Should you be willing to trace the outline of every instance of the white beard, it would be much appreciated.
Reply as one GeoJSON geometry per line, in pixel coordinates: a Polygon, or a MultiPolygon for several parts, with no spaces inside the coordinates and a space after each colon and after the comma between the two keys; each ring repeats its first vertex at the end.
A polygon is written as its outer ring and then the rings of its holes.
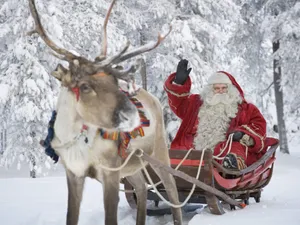
{"type": "Polygon", "coordinates": [[[242,100],[237,89],[233,85],[229,85],[233,87],[228,87],[228,93],[222,94],[214,94],[211,87],[202,94],[204,101],[203,105],[201,106],[198,114],[199,122],[197,133],[194,139],[194,146],[196,150],[209,149],[213,151],[215,146],[226,139],[226,133],[229,127],[230,122],[232,118],[235,118],[238,111],[238,105],[242,100]]]}

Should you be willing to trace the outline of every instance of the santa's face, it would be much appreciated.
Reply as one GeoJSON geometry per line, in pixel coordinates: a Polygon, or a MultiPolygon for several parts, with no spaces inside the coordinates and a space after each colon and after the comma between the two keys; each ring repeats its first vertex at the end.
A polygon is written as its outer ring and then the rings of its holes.
{"type": "Polygon", "coordinates": [[[221,84],[213,84],[213,90],[215,94],[220,94],[227,93],[228,91],[228,86],[229,85],[225,84],[219,83],[221,84]]]}
{"type": "Polygon", "coordinates": [[[229,85],[220,83],[221,84],[213,84],[211,93],[209,94],[208,95],[206,99],[207,104],[211,105],[215,105],[222,104],[226,105],[231,103],[230,98],[228,92],[228,86],[229,85]]]}
{"type": "Polygon", "coordinates": [[[208,85],[206,86],[201,94],[202,99],[204,100],[204,104],[211,105],[209,106],[222,105],[228,105],[240,103],[242,102],[242,99],[239,92],[238,91],[233,85],[229,84],[226,84],[218,83],[216,84],[208,85]]]}

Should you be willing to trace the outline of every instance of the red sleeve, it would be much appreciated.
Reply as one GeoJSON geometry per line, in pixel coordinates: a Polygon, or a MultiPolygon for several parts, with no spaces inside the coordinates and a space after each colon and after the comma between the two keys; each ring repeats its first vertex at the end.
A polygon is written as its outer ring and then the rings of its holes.
{"type": "Polygon", "coordinates": [[[249,116],[250,117],[247,124],[243,124],[236,129],[236,130],[241,131],[248,135],[253,139],[255,143],[253,147],[249,147],[249,151],[259,153],[257,152],[261,152],[264,148],[264,144],[266,137],[266,121],[261,113],[257,107],[252,104],[248,104],[247,116],[249,116]]]}
{"type": "Polygon", "coordinates": [[[172,84],[175,77],[175,73],[174,73],[169,76],[165,82],[164,88],[166,92],[167,92],[169,105],[172,111],[181,119],[186,115],[186,111],[190,103],[191,96],[190,92],[191,86],[191,80],[189,76],[188,79],[183,85],[172,84]]]}

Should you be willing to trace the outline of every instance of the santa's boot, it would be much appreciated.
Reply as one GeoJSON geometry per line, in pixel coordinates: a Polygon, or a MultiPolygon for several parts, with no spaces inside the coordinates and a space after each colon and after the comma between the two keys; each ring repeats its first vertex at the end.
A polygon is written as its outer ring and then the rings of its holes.
{"type": "Polygon", "coordinates": [[[223,167],[228,168],[226,169],[241,170],[247,168],[243,158],[239,156],[235,155],[237,154],[229,153],[231,154],[226,155],[223,161],[223,167]]]}

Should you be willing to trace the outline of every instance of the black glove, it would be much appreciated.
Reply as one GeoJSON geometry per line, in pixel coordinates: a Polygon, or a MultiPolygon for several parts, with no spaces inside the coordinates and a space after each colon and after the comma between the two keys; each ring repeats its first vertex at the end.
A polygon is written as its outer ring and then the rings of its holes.
{"type": "Polygon", "coordinates": [[[236,131],[238,132],[234,132],[233,135],[233,139],[232,140],[236,142],[240,141],[241,138],[242,140],[242,136],[243,137],[245,133],[240,131],[236,131]]]}
{"type": "Polygon", "coordinates": [[[56,153],[54,149],[50,146],[48,146],[45,150],[45,154],[51,158],[54,162],[55,163],[57,163],[59,159],[59,157],[56,153]]]}
{"type": "Polygon", "coordinates": [[[176,73],[174,81],[175,83],[183,85],[187,79],[192,69],[192,68],[187,69],[188,61],[189,60],[183,59],[181,60],[180,60],[178,64],[176,73]]]}
{"type": "Polygon", "coordinates": [[[45,149],[45,154],[50,157],[50,158],[54,160],[54,163],[57,163],[59,158],[59,157],[55,152],[55,151],[51,146],[51,141],[53,140],[54,136],[54,125],[56,118],[56,111],[53,111],[52,114],[51,118],[48,124],[48,133],[46,138],[44,139],[46,140],[41,140],[40,143],[45,149]]]}

